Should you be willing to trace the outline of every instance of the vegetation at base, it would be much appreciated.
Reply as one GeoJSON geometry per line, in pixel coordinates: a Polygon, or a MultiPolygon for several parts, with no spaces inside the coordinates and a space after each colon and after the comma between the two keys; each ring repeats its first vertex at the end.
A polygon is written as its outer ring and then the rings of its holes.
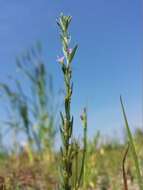
{"type": "MultiPolygon", "coordinates": [[[[52,153],[42,152],[43,156],[37,153],[33,153],[33,160],[32,165],[30,162],[25,148],[20,155],[15,155],[15,153],[8,155],[3,154],[0,158],[0,180],[1,187],[4,182],[5,189],[9,190],[16,189],[16,187],[22,190],[26,189],[27,190],[31,189],[33,190],[38,189],[43,190],[47,189],[51,190],[55,190],[59,188],[60,181],[59,174],[59,166],[61,162],[60,160],[61,156],[59,151],[53,151],[52,153]]],[[[120,143],[117,141],[107,139],[98,133],[92,140],[87,139],[87,152],[86,157],[85,168],[84,185],[79,189],[86,190],[107,190],[111,189],[116,190],[124,189],[123,172],[122,167],[122,163],[125,152],[128,146],[127,140],[126,138],[124,143],[120,143]]],[[[136,174],[136,170],[133,159],[131,149],[129,148],[124,167],[125,169],[128,189],[139,190],[137,175],[136,174]]],[[[140,169],[142,173],[143,163],[142,161],[143,157],[142,143],[143,139],[143,130],[137,129],[133,136],[133,137],[138,155],[138,159],[140,163],[140,169]]],[[[79,152],[78,159],[81,163],[81,156],[79,152]]]]}

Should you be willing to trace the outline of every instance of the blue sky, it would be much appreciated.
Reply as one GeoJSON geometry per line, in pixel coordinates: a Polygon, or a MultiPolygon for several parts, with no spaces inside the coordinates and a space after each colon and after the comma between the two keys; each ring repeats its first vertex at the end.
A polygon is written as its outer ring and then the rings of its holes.
{"type": "Polygon", "coordinates": [[[62,77],[58,63],[56,63],[56,57],[61,54],[59,37],[56,23],[56,19],[61,12],[72,15],[73,19],[70,29],[73,43],[79,43],[79,49],[76,57],[73,63],[74,96],[72,109],[75,116],[75,131],[81,132],[80,127],[79,115],[84,106],[88,106],[89,126],[89,135],[93,135],[98,128],[105,134],[115,135],[123,131],[123,121],[120,108],[119,97],[121,93],[124,98],[131,127],[142,126],[142,109],[143,105],[142,96],[142,53],[142,17],[141,13],[142,9],[142,5],[141,0],[91,0],[87,1],[75,0],[70,1],[64,0],[6,0],[4,1],[0,0],[0,81],[6,81],[7,75],[10,74],[16,75],[15,57],[26,49],[30,47],[38,40],[42,42],[44,49],[44,57],[47,63],[47,68],[53,75],[55,86],[58,89],[62,87],[62,77]]]}

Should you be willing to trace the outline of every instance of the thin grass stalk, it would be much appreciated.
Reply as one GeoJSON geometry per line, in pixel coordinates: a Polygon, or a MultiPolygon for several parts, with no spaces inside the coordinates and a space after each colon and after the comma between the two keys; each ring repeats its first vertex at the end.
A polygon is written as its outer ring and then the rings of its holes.
{"type": "Polygon", "coordinates": [[[129,149],[129,143],[124,154],[122,164],[123,180],[124,184],[124,190],[128,190],[127,177],[126,173],[125,164],[127,156],[129,149]]]}
{"type": "Polygon", "coordinates": [[[75,184],[74,188],[76,188],[78,177],[78,166],[79,168],[78,163],[78,152],[75,159],[75,182],[74,186],[75,184]]]}
{"type": "Polygon", "coordinates": [[[75,146],[77,147],[75,147],[77,151],[76,150],[75,157],[75,169],[74,182],[74,189],[76,189],[76,187],[78,179],[78,174],[79,164],[78,166],[79,158],[78,145],[79,144],[75,142],[75,146]]]}
{"type": "Polygon", "coordinates": [[[141,174],[140,170],[139,163],[136,151],[134,144],[134,143],[131,131],[130,130],[130,129],[127,118],[125,111],[124,105],[122,99],[121,95],[120,97],[120,101],[122,110],[125,123],[125,126],[126,128],[129,141],[132,155],[134,160],[136,171],[136,172],[138,183],[140,190],[143,190],[143,183],[141,174]]]}
{"type": "Polygon", "coordinates": [[[81,118],[83,126],[84,131],[83,142],[83,148],[82,161],[81,168],[79,176],[77,185],[77,189],[80,187],[82,180],[84,184],[85,165],[86,154],[87,148],[87,113],[86,109],[84,109],[83,114],[82,113],[81,118]]]}

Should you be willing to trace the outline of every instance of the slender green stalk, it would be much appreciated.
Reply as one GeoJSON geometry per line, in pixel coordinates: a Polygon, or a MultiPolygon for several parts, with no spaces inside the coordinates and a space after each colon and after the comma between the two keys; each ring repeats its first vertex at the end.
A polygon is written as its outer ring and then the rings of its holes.
{"type": "Polygon", "coordinates": [[[84,134],[83,141],[84,145],[83,146],[83,150],[82,161],[81,168],[78,181],[77,187],[79,188],[83,177],[83,183],[84,181],[85,166],[85,161],[86,157],[87,145],[87,114],[86,109],[84,109],[83,114],[82,113],[81,118],[84,130],[84,134]]]}
{"type": "MultiPolygon", "coordinates": [[[[78,178],[78,167],[79,169],[78,163],[79,155],[78,150],[75,156],[75,175],[74,188],[76,189],[78,178]]],[[[77,145],[79,144],[75,145],[75,146],[79,146],[77,145]]]]}
{"type": "Polygon", "coordinates": [[[62,173],[62,178],[63,180],[61,185],[61,189],[66,190],[71,190],[72,188],[71,184],[72,172],[72,166],[74,151],[73,145],[71,141],[73,125],[73,116],[71,116],[71,98],[73,89],[73,85],[71,81],[72,77],[72,74],[71,63],[76,51],[77,47],[76,45],[74,49],[69,48],[70,37],[68,33],[68,27],[71,21],[71,17],[69,16],[65,16],[61,15],[61,16],[57,22],[58,26],[60,27],[61,33],[60,35],[63,47],[63,52],[64,56],[60,58],[58,58],[58,61],[61,65],[64,78],[65,89],[64,108],[64,113],[61,113],[61,117],[62,123],[60,129],[62,140],[63,145],[61,149],[62,161],[62,165],[61,169],[62,173]]]}
{"type": "Polygon", "coordinates": [[[68,32],[68,28],[71,21],[71,17],[67,16],[61,15],[57,23],[59,27],[61,32],[60,35],[62,43],[63,56],[58,58],[58,62],[60,63],[63,74],[64,80],[65,89],[64,108],[64,113],[60,113],[62,122],[60,127],[60,131],[62,140],[61,155],[61,176],[62,174],[61,190],[78,190],[81,185],[81,181],[84,173],[84,167],[86,150],[87,126],[87,119],[86,110],[84,110],[84,112],[81,118],[83,122],[84,134],[84,145],[83,149],[81,167],[79,171],[79,164],[78,162],[80,147],[77,145],[72,141],[73,121],[73,117],[71,114],[71,99],[73,90],[72,75],[72,69],[71,64],[77,49],[77,45],[73,48],[74,49],[70,48],[70,36],[68,32]],[[74,165],[74,160],[75,162],[75,168],[74,165]]]}
{"type": "Polygon", "coordinates": [[[138,182],[140,189],[141,190],[143,190],[143,183],[141,174],[139,166],[139,163],[136,151],[134,144],[134,143],[131,131],[130,130],[130,129],[126,115],[122,99],[121,95],[120,98],[120,100],[123,114],[125,123],[125,125],[127,132],[130,146],[131,150],[135,165],[136,171],[138,182]]]}

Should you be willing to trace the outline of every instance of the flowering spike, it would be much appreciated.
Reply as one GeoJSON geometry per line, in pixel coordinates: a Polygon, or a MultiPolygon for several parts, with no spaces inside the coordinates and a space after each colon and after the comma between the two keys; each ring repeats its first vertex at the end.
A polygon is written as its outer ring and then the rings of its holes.
{"type": "MultiPolygon", "coordinates": [[[[58,58],[58,62],[63,65],[62,66],[61,68],[63,73],[64,79],[65,90],[64,107],[64,114],[61,114],[61,125],[60,130],[62,142],[61,163],[61,177],[62,175],[61,188],[63,190],[71,190],[73,189],[78,190],[81,184],[81,179],[83,175],[84,164],[85,156],[86,140],[84,140],[84,152],[83,150],[82,164],[79,176],[76,177],[76,180],[74,186],[72,183],[72,179],[74,175],[73,166],[73,159],[77,160],[76,159],[76,157],[79,151],[80,151],[80,147],[77,147],[76,151],[75,149],[75,145],[74,147],[72,139],[73,131],[73,123],[74,119],[72,115],[71,114],[71,101],[73,89],[72,76],[72,71],[71,64],[74,57],[77,49],[77,45],[72,49],[69,45],[71,37],[70,36],[68,32],[68,28],[71,21],[71,17],[69,16],[65,16],[62,14],[59,19],[57,23],[59,27],[61,32],[60,34],[60,38],[62,42],[62,46],[63,54],[64,54],[62,57],[58,58]],[[74,153],[77,152],[76,154],[74,153]]],[[[84,128],[84,139],[86,138],[86,128],[84,128]]]]}

